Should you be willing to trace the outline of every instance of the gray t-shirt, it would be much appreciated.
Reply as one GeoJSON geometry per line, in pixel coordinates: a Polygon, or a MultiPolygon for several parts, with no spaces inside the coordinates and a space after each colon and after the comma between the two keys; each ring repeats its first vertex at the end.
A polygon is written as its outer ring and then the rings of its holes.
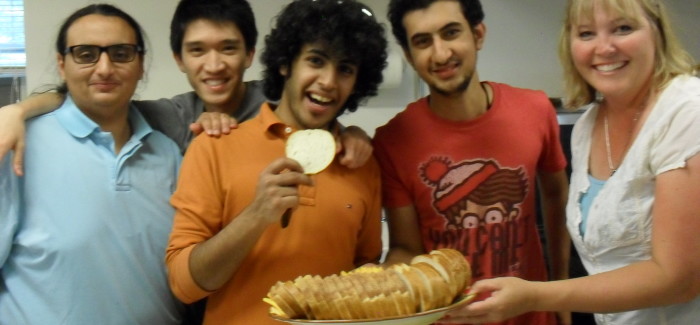
{"type": "MultiPolygon", "coordinates": [[[[163,133],[177,143],[180,149],[183,154],[194,136],[189,127],[204,111],[204,104],[194,91],[181,94],[169,99],[164,98],[156,100],[134,101],[134,103],[142,113],[145,118],[153,128],[163,133]]],[[[262,81],[248,81],[246,84],[246,93],[240,107],[235,112],[233,116],[239,123],[247,120],[257,115],[262,104],[266,99],[263,92],[262,81]]]]}

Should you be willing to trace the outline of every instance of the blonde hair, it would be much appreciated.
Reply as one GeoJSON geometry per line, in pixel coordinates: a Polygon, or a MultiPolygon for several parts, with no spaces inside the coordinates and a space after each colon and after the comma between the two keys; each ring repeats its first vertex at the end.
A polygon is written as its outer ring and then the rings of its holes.
{"type": "Polygon", "coordinates": [[[596,90],[589,84],[585,80],[574,65],[571,50],[571,31],[583,19],[593,19],[595,5],[603,5],[605,10],[614,12],[627,19],[638,22],[640,18],[646,18],[653,28],[655,39],[655,63],[653,79],[653,84],[660,90],[677,75],[695,74],[694,61],[691,55],[686,51],[673,31],[667,11],[661,0],[569,0],[563,27],[561,31],[559,43],[559,56],[563,67],[566,97],[563,104],[567,107],[574,108],[591,103],[596,99],[596,90]],[[644,17],[636,17],[638,5],[642,10],[644,17]]]}

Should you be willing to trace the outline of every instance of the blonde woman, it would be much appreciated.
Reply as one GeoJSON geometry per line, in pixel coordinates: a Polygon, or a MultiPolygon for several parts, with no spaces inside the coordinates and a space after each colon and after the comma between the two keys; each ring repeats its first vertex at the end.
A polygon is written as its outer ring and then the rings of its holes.
{"type": "Polygon", "coordinates": [[[660,0],[570,0],[560,43],[560,53],[566,74],[567,101],[570,106],[587,106],[587,111],[575,126],[572,137],[572,173],[567,210],[567,225],[573,241],[590,276],[554,282],[529,282],[515,278],[500,278],[476,282],[472,288],[473,292],[491,292],[491,296],[449,316],[448,322],[481,323],[509,318],[533,310],[594,312],[598,324],[700,324],[700,312],[700,167],[700,79],[694,77],[693,61],[672,33],[665,7],[660,0]]]}

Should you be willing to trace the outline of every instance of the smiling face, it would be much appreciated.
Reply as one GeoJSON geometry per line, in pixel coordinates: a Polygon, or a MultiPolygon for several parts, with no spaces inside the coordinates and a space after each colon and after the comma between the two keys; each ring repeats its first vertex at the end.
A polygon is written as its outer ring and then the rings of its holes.
{"type": "Polygon", "coordinates": [[[353,91],[357,77],[358,67],[355,63],[345,58],[340,58],[321,44],[315,43],[302,46],[300,53],[292,62],[291,67],[281,67],[280,72],[286,79],[279,105],[275,112],[283,122],[299,129],[307,129],[326,128],[331,121],[335,119],[338,113],[343,107],[347,99],[353,91]]]}
{"type": "Polygon", "coordinates": [[[432,91],[447,95],[462,92],[466,90],[475,72],[477,52],[482,48],[485,31],[484,24],[478,24],[472,29],[462,13],[460,3],[456,1],[436,1],[426,8],[408,12],[403,19],[403,24],[406,30],[408,41],[407,59],[419,75],[428,85],[432,91]]]}
{"type": "Polygon", "coordinates": [[[243,35],[235,24],[229,22],[221,23],[200,19],[192,22],[188,25],[183,38],[182,51],[175,58],[181,71],[186,73],[189,82],[197,94],[201,98],[208,110],[213,111],[232,112],[244,95],[243,76],[246,69],[250,67],[254,54],[254,50],[246,49],[243,35]]]}
{"type": "MultiPolygon", "coordinates": [[[[79,64],[74,61],[71,53],[57,56],[59,71],[68,88],[69,92],[77,106],[93,119],[98,119],[102,116],[108,117],[114,112],[125,112],[137,86],[143,74],[143,58],[140,54],[131,62],[118,63],[112,62],[105,51],[99,54],[99,62],[88,64],[79,64]]],[[[112,16],[105,16],[92,14],[77,19],[67,30],[66,43],[67,47],[78,45],[95,45],[104,47],[116,44],[137,44],[135,32],[129,24],[120,18],[112,16]]]]}
{"type": "Polygon", "coordinates": [[[643,14],[640,7],[636,4],[635,11],[624,16],[605,6],[598,0],[594,5],[592,18],[582,17],[578,23],[572,26],[571,33],[571,51],[574,65],[584,79],[593,87],[606,97],[619,96],[631,97],[644,91],[651,83],[655,62],[655,44],[654,29],[643,14]]]}

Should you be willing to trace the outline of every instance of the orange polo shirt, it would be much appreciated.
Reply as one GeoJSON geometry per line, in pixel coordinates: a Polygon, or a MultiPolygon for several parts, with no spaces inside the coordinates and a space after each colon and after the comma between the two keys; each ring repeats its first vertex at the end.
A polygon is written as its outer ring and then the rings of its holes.
{"type": "Polygon", "coordinates": [[[360,169],[348,169],[336,160],[324,171],[312,176],[314,186],[300,187],[300,206],[295,210],[288,228],[282,229],[278,223],[269,226],[229,282],[215,292],[205,291],[193,281],[188,265],[191,251],[198,244],[211,238],[243,211],[253,200],[260,172],[274,160],[285,155],[284,150],[286,140],[293,130],[280,122],[266,102],[258,116],[242,124],[229,135],[217,139],[206,136],[198,136],[188,148],[181,167],[177,189],[170,201],[177,210],[166,254],[166,260],[171,289],[181,301],[190,303],[208,296],[204,324],[279,324],[268,316],[269,306],[262,301],[270,287],[278,281],[292,280],[298,276],[308,274],[329,275],[377,260],[381,252],[381,208],[379,167],[373,158],[360,169]]]}

